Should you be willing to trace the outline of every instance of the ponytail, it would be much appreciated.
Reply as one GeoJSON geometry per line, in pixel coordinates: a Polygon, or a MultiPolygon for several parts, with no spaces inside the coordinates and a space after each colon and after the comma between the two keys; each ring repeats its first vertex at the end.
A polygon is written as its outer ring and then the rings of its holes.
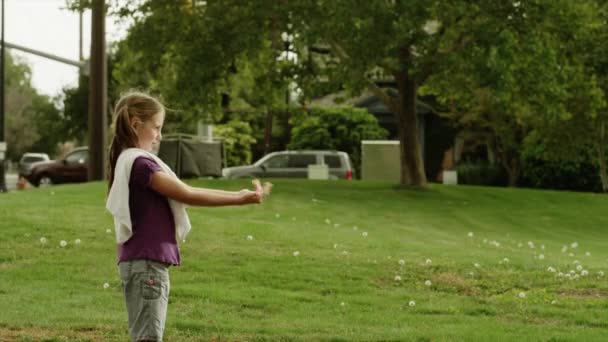
{"type": "Polygon", "coordinates": [[[147,121],[155,115],[164,111],[164,106],[157,100],[151,96],[141,92],[131,91],[122,96],[118,101],[114,109],[114,118],[113,127],[114,135],[110,144],[108,156],[109,157],[108,170],[109,181],[108,188],[109,192],[114,180],[114,172],[119,155],[124,149],[138,147],[138,138],[136,133],[131,125],[131,118],[136,117],[143,121],[147,121]]]}

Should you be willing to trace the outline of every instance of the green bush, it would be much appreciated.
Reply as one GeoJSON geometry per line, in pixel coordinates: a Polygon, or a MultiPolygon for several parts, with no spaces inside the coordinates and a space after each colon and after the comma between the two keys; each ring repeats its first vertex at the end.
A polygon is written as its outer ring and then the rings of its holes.
{"type": "Polygon", "coordinates": [[[314,107],[306,111],[296,112],[292,118],[291,140],[288,146],[289,149],[312,149],[335,150],[343,151],[348,153],[354,165],[356,175],[360,176],[361,154],[361,140],[369,140],[386,139],[388,132],[378,124],[377,118],[366,110],[352,107],[314,107]]]}
{"type": "Polygon", "coordinates": [[[252,129],[248,123],[236,120],[232,120],[224,124],[214,126],[214,136],[216,136],[223,139],[227,157],[227,162],[228,166],[242,165],[251,164],[251,145],[255,143],[256,139],[252,135],[252,129]]]}
{"type": "Polygon", "coordinates": [[[457,165],[456,169],[458,176],[458,184],[494,186],[505,186],[507,183],[507,175],[503,168],[497,164],[490,164],[486,162],[462,162],[457,165]]]}

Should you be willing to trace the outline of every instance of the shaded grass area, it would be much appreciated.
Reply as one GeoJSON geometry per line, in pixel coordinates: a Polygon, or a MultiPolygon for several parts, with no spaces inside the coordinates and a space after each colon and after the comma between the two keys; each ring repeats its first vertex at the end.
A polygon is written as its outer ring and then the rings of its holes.
{"type": "MultiPolygon", "coordinates": [[[[399,189],[385,183],[276,180],[273,196],[261,206],[188,209],[194,227],[187,241],[181,245],[183,265],[171,269],[172,284],[166,335],[168,341],[219,340],[302,340],[410,340],[417,341],[500,340],[606,341],[608,328],[608,285],[600,272],[608,272],[606,197],[594,194],[477,187],[433,185],[424,189],[399,189]],[[559,272],[578,275],[574,280],[558,276],[559,272]]],[[[47,188],[0,196],[0,303],[0,341],[69,341],[128,340],[126,318],[117,272],[112,219],[104,210],[105,183],[91,183],[47,188]],[[59,244],[62,239],[68,243],[63,249],[59,244]]],[[[195,185],[236,190],[248,186],[246,181],[206,180],[191,182],[195,185]]]]}

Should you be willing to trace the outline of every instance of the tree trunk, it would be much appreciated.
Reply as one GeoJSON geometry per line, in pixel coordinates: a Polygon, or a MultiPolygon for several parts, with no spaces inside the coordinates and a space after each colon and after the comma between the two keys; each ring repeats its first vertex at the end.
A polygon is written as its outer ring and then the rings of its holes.
{"type": "Polygon", "coordinates": [[[418,128],[418,121],[416,109],[417,87],[416,81],[410,78],[407,72],[399,72],[394,75],[398,85],[399,97],[397,101],[397,106],[396,119],[400,143],[401,171],[401,185],[424,186],[427,182],[422,159],[418,128]]]}
{"type": "Polygon", "coordinates": [[[514,157],[509,158],[508,156],[504,156],[502,164],[506,171],[508,176],[508,187],[517,187],[521,170],[520,165],[518,158],[514,157]]]}
{"type": "Polygon", "coordinates": [[[608,192],[608,174],[606,162],[606,156],[605,145],[606,141],[605,122],[600,122],[600,134],[598,144],[598,157],[599,169],[600,177],[602,185],[602,192],[608,192]]]}
{"type": "Polygon", "coordinates": [[[272,111],[268,110],[266,114],[265,125],[264,146],[264,155],[270,153],[271,149],[272,130],[273,126],[273,115],[272,111]]]}

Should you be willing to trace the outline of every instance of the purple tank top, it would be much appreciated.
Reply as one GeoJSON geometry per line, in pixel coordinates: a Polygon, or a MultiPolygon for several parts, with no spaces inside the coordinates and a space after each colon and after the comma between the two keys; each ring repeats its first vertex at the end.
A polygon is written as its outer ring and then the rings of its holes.
{"type": "Polygon", "coordinates": [[[181,265],[181,260],[176,238],[175,224],[172,212],[167,199],[164,195],[158,193],[150,187],[151,177],[154,172],[164,172],[154,160],[144,157],[138,157],[133,163],[129,185],[129,202],[133,234],[129,240],[122,244],[118,244],[118,262],[140,259],[145,259],[173,265],[181,265]]]}

